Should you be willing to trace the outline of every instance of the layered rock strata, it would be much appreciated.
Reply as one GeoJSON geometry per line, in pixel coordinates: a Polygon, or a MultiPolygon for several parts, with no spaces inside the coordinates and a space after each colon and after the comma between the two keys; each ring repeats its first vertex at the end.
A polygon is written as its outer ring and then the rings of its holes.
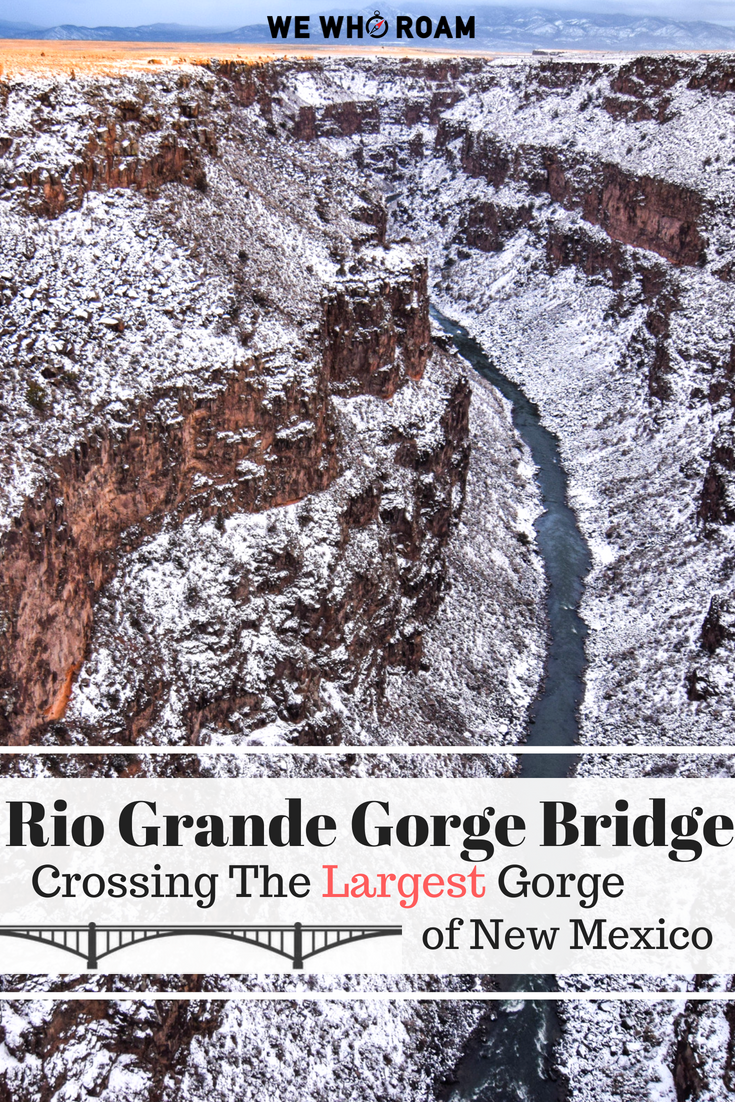
{"type": "MultiPolygon", "coordinates": [[[[426,264],[410,248],[385,243],[387,209],[353,166],[316,147],[290,146],[274,122],[267,67],[243,81],[241,69],[217,74],[189,68],[129,81],[51,81],[42,89],[19,82],[5,87],[3,333],[8,368],[3,383],[2,734],[10,742],[319,742],[454,737],[434,726],[431,707],[443,678],[455,694],[455,723],[490,739],[498,713],[507,716],[508,737],[518,737],[540,677],[543,652],[542,573],[533,551],[531,521],[539,508],[531,471],[502,402],[481,387],[473,406],[465,369],[430,339],[426,264]],[[499,613],[506,613],[531,646],[531,657],[511,686],[491,662],[478,682],[474,665],[499,613]],[[472,473],[471,516],[485,508],[475,484],[493,474],[470,466],[471,439],[488,430],[484,454],[497,462],[502,525],[460,526],[469,469],[472,473]],[[502,583],[491,614],[463,595],[461,546],[509,551],[482,574],[502,583]],[[455,664],[438,612],[450,596],[449,634],[471,622],[478,633],[464,663],[455,664]],[[396,694],[422,676],[409,729],[396,694]],[[523,591],[520,611],[503,607],[523,591]]],[[[362,1099],[427,1095],[477,1016],[472,1006],[316,1004],[278,1014],[267,1005],[140,1003],[130,1010],[96,998],[93,980],[88,1001],[65,1003],[63,991],[89,981],[8,976],[4,985],[58,989],[58,1002],[4,1013],[2,1090],[16,1098],[53,1097],[73,1081],[84,1098],[192,1097],[317,1098],[327,1089],[362,1099]]],[[[113,759],[35,763],[46,774],[201,771],[200,761],[113,759]]],[[[259,986],[257,978],[163,977],[108,982],[157,987],[259,986]]],[[[414,976],[373,981],[421,991],[434,981],[414,976]]],[[[219,758],[203,768],[244,769],[244,764],[219,758]]]]}
{"type": "MultiPolygon", "coordinates": [[[[342,99],[379,106],[379,125],[358,134],[320,139],[384,179],[392,197],[390,233],[423,243],[430,257],[434,294],[442,308],[477,334],[503,371],[521,384],[559,437],[574,507],[595,559],[582,610],[590,629],[582,734],[592,740],[730,742],[732,718],[731,642],[726,617],[731,598],[732,352],[735,317],[730,281],[735,242],[728,213],[735,153],[730,125],[732,66],[730,58],[638,58],[483,62],[473,58],[430,63],[412,59],[383,65],[379,76],[364,63],[305,65],[283,74],[279,109],[287,123],[303,98],[342,99]]],[[[319,108],[315,110],[314,133],[321,133],[319,108]]]]}
{"type": "MultiPolygon", "coordinates": [[[[735,157],[731,120],[734,71],[731,57],[470,61],[433,63],[410,60],[382,66],[379,78],[362,63],[288,72],[291,111],[318,86],[324,103],[330,97],[379,105],[380,123],[358,136],[321,139],[384,179],[392,197],[389,233],[423,243],[429,255],[434,296],[445,313],[468,326],[503,370],[537,403],[544,423],[557,434],[570,482],[570,498],[594,558],[581,610],[590,629],[585,693],[581,711],[582,738],[591,742],[732,743],[732,350],[735,308],[731,287],[735,247],[729,215],[735,157]]],[[[661,1099],[724,1098],[728,1093],[734,1034],[725,1004],[676,1010],[613,1002],[596,1008],[566,1003],[559,1061],[572,1099],[638,1098],[643,1087],[661,1099]]],[[[732,773],[730,756],[583,759],[582,773],[732,773]]],[[[731,977],[670,977],[663,985],[729,990],[731,977]]],[[[603,986],[656,985],[649,977],[602,980],[603,986]]],[[[590,985],[585,977],[568,977],[566,986],[590,985]]],[[[317,108],[312,131],[320,134],[317,108]]]]}

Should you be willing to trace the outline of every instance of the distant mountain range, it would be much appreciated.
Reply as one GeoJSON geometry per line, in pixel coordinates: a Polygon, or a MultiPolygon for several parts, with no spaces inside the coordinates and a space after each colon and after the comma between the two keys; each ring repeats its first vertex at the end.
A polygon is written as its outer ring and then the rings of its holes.
{"type": "MultiPolygon", "coordinates": [[[[615,15],[529,8],[506,8],[463,4],[452,8],[452,27],[455,15],[475,17],[476,36],[453,41],[452,46],[514,51],[567,49],[584,50],[644,50],[735,49],[735,27],[698,21],[678,21],[661,18],[615,15]]],[[[171,42],[264,43],[273,41],[268,24],[257,24],[226,31],[209,28],[160,23],[133,27],[84,27],[68,24],[44,28],[25,23],[0,21],[0,37],[20,39],[171,42]]],[[[396,15],[401,14],[416,16],[427,14],[436,24],[443,9],[434,3],[422,4],[410,2],[397,9],[384,5],[379,9],[389,19],[389,33],[378,42],[385,44],[396,42],[396,15]]],[[[371,5],[363,8],[337,9],[322,14],[338,16],[372,15],[375,8],[371,5]]],[[[318,14],[311,16],[312,44],[323,43],[318,14]]],[[[432,39],[414,39],[414,45],[446,47],[447,37],[432,39]]],[[[294,41],[292,20],[286,41],[294,41]]],[[[373,42],[366,36],[362,41],[367,45],[373,42]]],[[[341,41],[347,42],[344,31],[341,41]]]]}

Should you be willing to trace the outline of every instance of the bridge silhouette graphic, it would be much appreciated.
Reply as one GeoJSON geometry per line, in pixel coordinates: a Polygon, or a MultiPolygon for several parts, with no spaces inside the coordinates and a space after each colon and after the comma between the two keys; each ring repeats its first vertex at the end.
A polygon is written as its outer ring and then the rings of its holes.
{"type": "Polygon", "coordinates": [[[328,926],[306,925],[296,922],[292,925],[204,926],[200,925],[120,926],[98,925],[91,921],[88,925],[0,926],[0,935],[50,946],[84,959],[88,970],[96,970],[102,959],[134,945],[159,939],[181,936],[199,936],[221,938],[267,950],[290,960],[293,970],[303,970],[305,960],[347,944],[389,936],[401,936],[402,926],[328,926]]]}

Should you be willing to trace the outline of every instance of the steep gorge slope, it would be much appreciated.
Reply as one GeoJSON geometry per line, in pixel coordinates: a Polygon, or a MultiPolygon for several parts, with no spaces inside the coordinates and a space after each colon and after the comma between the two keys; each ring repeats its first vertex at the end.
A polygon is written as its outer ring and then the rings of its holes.
{"type": "MultiPolygon", "coordinates": [[[[732,743],[733,701],[731,608],[733,596],[732,461],[734,307],[731,208],[735,154],[733,123],[735,72],[731,58],[674,58],[512,62],[403,63],[379,77],[364,66],[287,75],[291,111],[301,113],[300,101],[351,99],[351,116],[366,119],[359,137],[335,137],[331,120],[314,113],[313,128],[330,146],[382,175],[395,196],[390,231],[422,243],[431,258],[433,294],[443,310],[475,333],[503,372],[522,385],[557,436],[570,481],[570,499],[594,557],[581,611],[591,630],[580,734],[591,743],[732,743]]],[[[674,1007],[613,1002],[564,1004],[559,1063],[573,1100],[651,1099],[724,1098],[731,1092],[733,1026],[727,1003],[674,1007]]],[[[731,773],[729,757],[584,759],[583,773],[731,773]]],[[[613,977],[602,986],[730,990],[732,976],[661,979],[613,977]]],[[[589,987],[589,979],[571,976],[562,985],[589,987]]]]}
{"type": "Polygon", "coordinates": [[[375,70],[360,62],[285,72],[282,111],[292,115],[297,135],[307,114],[323,144],[371,169],[393,192],[391,232],[420,244],[430,254],[433,294],[442,308],[480,337],[501,370],[523,386],[559,439],[570,480],[570,494],[595,560],[582,612],[591,628],[587,682],[582,714],[583,736],[595,741],[731,742],[732,658],[732,388],[735,246],[729,214],[735,169],[735,137],[732,120],[735,73],[729,57],[578,60],[399,62],[375,70]],[[335,135],[336,100],[345,123],[335,135]]]}
{"type": "MultiPolygon", "coordinates": [[[[387,212],[378,190],[327,150],[285,143],[255,85],[188,66],[135,78],[14,80],[2,86],[3,385],[2,406],[2,735],[10,743],[259,743],[490,739],[501,722],[508,742],[520,737],[541,675],[544,649],[543,574],[533,544],[532,520],[540,508],[532,470],[503,400],[480,382],[471,394],[466,372],[429,334],[426,261],[407,246],[385,243],[387,212]]],[[[478,1011],[471,1006],[320,1004],[283,1008],[278,1004],[119,1005],[93,1000],[107,979],[5,977],[4,987],[59,991],[59,1002],[3,1006],[2,1091],[12,1098],[113,1098],[226,1097],[246,1089],[255,1097],[299,1098],[320,1098],[327,1089],[354,1098],[424,1097],[453,1060],[478,1011]],[[90,1001],[65,1003],[62,992],[87,983],[90,1001]]],[[[5,762],[6,772],[247,771],[248,762],[110,758],[5,762]]],[[[161,977],[151,987],[262,986],[257,977],[161,977]]],[[[419,991],[435,983],[430,976],[374,980],[419,991]]]]}
{"type": "MultiPolygon", "coordinates": [[[[423,662],[423,633],[446,587],[445,548],[462,506],[467,472],[469,387],[461,370],[430,342],[425,266],[402,245],[385,246],[386,207],[356,169],[320,148],[288,144],[273,125],[255,83],[188,70],[112,83],[63,81],[5,86],[5,346],[10,369],[4,382],[6,501],[0,656],[4,734],[9,740],[197,741],[261,731],[257,738],[330,740],[371,719],[389,669],[417,671],[423,662]]],[[[510,590],[503,609],[532,652],[513,698],[497,702],[517,736],[538,683],[543,642],[538,564],[510,529],[493,537],[510,551],[495,574],[510,590]]],[[[529,469],[516,475],[512,452],[502,462],[513,470],[502,507],[531,517],[536,507],[529,469]]],[[[490,435],[509,436],[508,413],[495,401],[490,435]]],[[[496,618],[476,612],[479,634],[496,618]]]]}

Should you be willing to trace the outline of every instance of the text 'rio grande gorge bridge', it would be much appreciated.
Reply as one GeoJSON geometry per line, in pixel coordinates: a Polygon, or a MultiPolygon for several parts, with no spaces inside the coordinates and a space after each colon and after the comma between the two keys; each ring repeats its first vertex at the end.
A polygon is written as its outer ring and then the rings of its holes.
{"type": "Polygon", "coordinates": [[[56,947],[86,960],[87,969],[97,969],[99,960],[132,945],[157,939],[180,936],[201,936],[225,939],[270,951],[290,960],[293,969],[302,969],[305,960],[342,945],[387,936],[401,936],[402,926],[326,926],[304,925],[298,922],[287,926],[213,926],[191,925],[145,927],[141,926],[100,926],[91,922],[83,926],[0,926],[0,935],[56,947]]]}

